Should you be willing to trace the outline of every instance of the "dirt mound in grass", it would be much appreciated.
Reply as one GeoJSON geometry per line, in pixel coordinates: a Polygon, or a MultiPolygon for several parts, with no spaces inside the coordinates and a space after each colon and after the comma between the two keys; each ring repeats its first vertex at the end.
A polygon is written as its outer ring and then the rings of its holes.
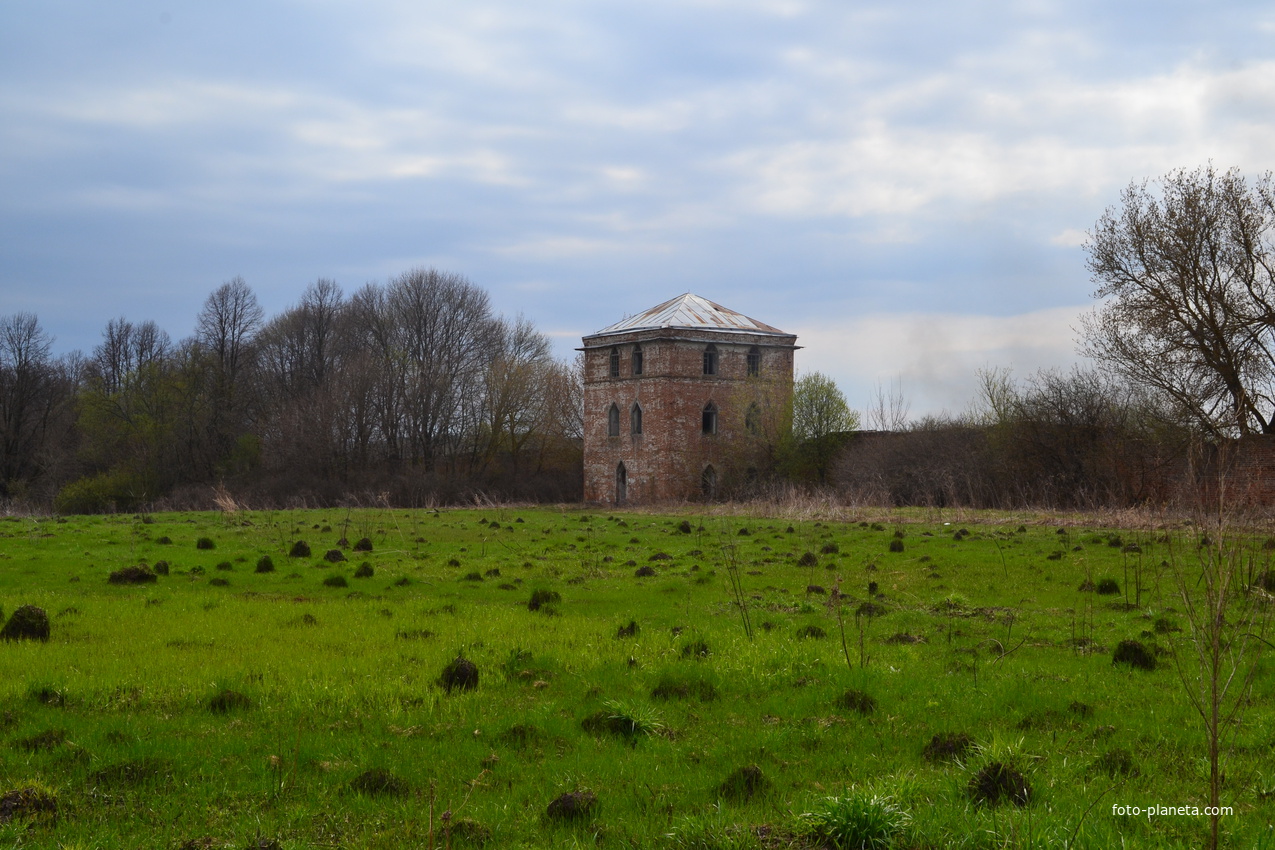
{"type": "Polygon", "coordinates": [[[748,800],[766,793],[771,788],[771,784],[758,765],[753,764],[738,768],[729,775],[717,788],[718,794],[725,799],[739,801],[748,800]]]}
{"type": "Polygon", "coordinates": [[[564,793],[549,803],[546,813],[549,820],[564,822],[571,822],[583,820],[589,817],[597,806],[598,802],[597,796],[591,791],[584,790],[564,793]]]}
{"type": "Polygon", "coordinates": [[[56,818],[58,806],[57,799],[53,794],[33,787],[24,788],[7,791],[0,795],[0,823],[7,823],[16,819],[21,819],[41,817],[56,818]]]}
{"type": "Polygon", "coordinates": [[[449,845],[451,840],[455,840],[463,845],[483,845],[491,839],[492,833],[490,829],[477,821],[467,818],[461,818],[451,822],[444,827],[449,845]]]}
{"type": "Polygon", "coordinates": [[[796,633],[797,638],[802,639],[821,639],[826,638],[826,632],[822,627],[813,624],[809,624],[798,629],[796,633]]]}
{"type": "Polygon", "coordinates": [[[33,605],[24,605],[15,610],[0,632],[0,638],[6,641],[29,640],[36,640],[47,642],[50,636],[50,627],[48,615],[43,609],[33,605]]]}
{"type": "Polygon", "coordinates": [[[439,678],[439,683],[449,695],[453,690],[467,691],[477,689],[479,678],[479,671],[475,663],[459,655],[445,666],[439,678]]]}
{"type": "Polygon", "coordinates": [[[515,724],[499,735],[497,739],[500,742],[517,749],[522,749],[533,745],[545,738],[544,732],[536,726],[529,724],[515,724]]]}
{"type": "Polygon", "coordinates": [[[544,589],[534,590],[527,605],[529,611],[537,611],[558,604],[561,600],[561,595],[556,591],[544,589]]]}
{"type": "Polygon", "coordinates": [[[209,700],[208,707],[210,711],[216,714],[221,714],[250,709],[253,705],[251,699],[242,693],[229,689],[223,689],[209,700]]]}
{"type": "Polygon", "coordinates": [[[980,805],[996,806],[1005,801],[1020,807],[1028,805],[1032,795],[1032,789],[1026,777],[1012,766],[999,762],[991,762],[974,775],[967,786],[967,793],[971,800],[980,805]]]}
{"type": "Polygon", "coordinates": [[[837,701],[837,706],[843,709],[853,711],[864,716],[874,713],[877,706],[876,701],[871,695],[859,690],[851,689],[846,691],[837,701]]]}
{"type": "Polygon", "coordinates": [[[1138,641],[1126,640],[1118,644],[1113,654],[1112,664],[1128,664],[1135,668],[1150,671],[1155,669],[1157,663],[1154,654],[1138,641]]]}
{"type": "Polygon", "coordinates": [[[353,550],[357,552],[369,552],[373,551],[373,543],[368,537],[362,537],[353,545],[353,550]]]}
{"type": "Polygon", "coordinates": [[[681,657],[685,659],[703,659],[708,657],[711,653],[710,649],[706,642],[702,640],[694,640],[683,646],[680,652],[681,657]]]}
{"type": "Polygon", "coordinates": [[[162,760],[150,757],[144,757],[108,766],[91,774],[91,780],[103,786],[131,786],[140,785],[156,781],[168,775],[169,771],[168,764],[162,760]]]}
{"type": "Polygon", "coordinates": [[[324,556],[324,560],[330,563],[336,563],[345,562],[347,559],[343,552],[339,549],[332,549],[325,552],[324,556]]]}
{"type": "Polygon", "coordinates": [[[654,568],[648,565],[640,566],[635,572],[634,575],[639,578],[646,577],[652,577],[656,576],[656,572],[654,568]]]}
{"type": "Polygon", "coordinates": [[[650,694],[653,699],[664,700],[683,700],[693,698],[703,702],[709,702],[715,700],[718,695],[715,685],[711,682],[698,679],[666,677],[661,678],[650,694]]]}
{"type": "Polygon", "coordinates": [[[351,780],[350,787],[354,792],[369,796],[382,796],[401,797],[409,794],[410,788],[407,782],[383,768],[374,768],[368,770],[351,780]]]}
{"type": "Polygon", "coordinates": [[[932,762],[944,762],[957,761],[966,757],[975,747],[975,743],[972,737],[965,733],[940,733],[934,735],[928,744],[923,748],[922,755],[925,760],[932,762]]]}
{"type": "Polygon", "coordinates": [[[306,558],[311,556],[311,548],[304,540],[297,540],[292,546],[289,551],[289,557],[296,558],[306,558]]]}
{"type": "Polygon", "coordinates": [[[29,752],[37,752],[50,751],[62,745],[67,739],[67,734],[65,730],[57,729],[50,729],[17,742],[18,747],[29,752]]]}

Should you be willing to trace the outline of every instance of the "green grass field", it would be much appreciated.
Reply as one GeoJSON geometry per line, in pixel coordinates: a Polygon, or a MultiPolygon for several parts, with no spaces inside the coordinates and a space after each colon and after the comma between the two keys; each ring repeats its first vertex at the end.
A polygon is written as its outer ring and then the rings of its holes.
{"type": "MultiPolygon", "coordinates": [[[[1184,657],[1190,632],[1174,577],[1199,569],[1198,533],[962,522],[843,522],[519,508],[453,511],[346,510],[0,519],[0,604],[6,619],[23,604],[43,607],[51,621],[49,641],[0,641],[0,847],[48,848],[489,847],[740,848],[855,846],[901,847],[1203,847],[1208,817],[1144,813],[1148,806],[1206,806],[1208,774],[1204,728],[1189,703],[1171,650],[1184,657]],[[1111,661],[1123,640],[1139,640],[1158,664],[1150,671],[1111,661]],[[147,584],[108,584],[110,573],[143,563],[166,573],[147,584]],[[444,683],[445,669],[460,656],[475,665],[478,683],[444,683]],[[977,788],[1025,800],[980,801],[977,788]],[[308,543],[310,556],[290,557],[297,540],[308,543]],[[1140,807],[1144,814],[1113,814],[1113,806],[1140,807]]],[[[1275,676],[1261,658],[1251,696],[1226,737],[1223,834],[1228,847],[1275,847],[1275,676]]],[[[1264,569],[1269,552],[1255,539],[1248,569],[1264,569]]]]}

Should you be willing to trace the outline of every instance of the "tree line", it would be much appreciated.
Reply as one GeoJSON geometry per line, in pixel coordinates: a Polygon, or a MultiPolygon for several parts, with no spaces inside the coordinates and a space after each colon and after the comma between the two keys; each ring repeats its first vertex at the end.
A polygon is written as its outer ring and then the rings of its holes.
{"type": "MultiPolygon", "coordinates": [[[[237,277],[208,295],[190,338],[175,342],[153,322],[109,321],[92,353],[52,357],[50,339],[29,313],[0,317],[0,498],[72,511],[130,510],[163,498],[176,507],[204,504],[210,483],[231,482],[236,492],[260,502],[330,504],[352,497],[411,505],[476,497],[573,500],[581,496],[582,377],[578,365],[554,361],[547,338],[524,319],[495,315],[486,293],[459,275],[418,268],[347,296],[333,281],[319,280],[287,311],[268,320],[248,285],[237,277]]],[[[1197,488],[1202,470],[1216,469],[1235,444],[1275,433],[1275,181],[1269,173],[1255,180],[1208,166],[1130,185],[1090,231],[1085,250],[1098,304],[1082,320],[1080,348],[1093,365],[1066,373],[1047,369],[1020,382],[1000,368],[983,372],[981,398],[965,413],[910,421],[900,392],[879,392],[864,433],[833,382],[817,372],[799,379],[778,431],[745,427],[745,467],[770,470],[764,482],[836,488],[848,499],[895,504],[1070,508],[1165,503],[1197,488]]]]}
{"type": "Polygon", "coordinates": [[[495,314],[487,293],[457,274],[418,268],[347,296],[334,281],[318,280],[285,312],[268,319],[249,285],[238,277],[211,292],[197,316],[194,335],[176,342],[152,321],[109,320],[93,352],[53,357],[50,338],[30,313],[0,318],[0,497],[78,512],[137,509],[161,500],[179,507],[205,505],[210,484],[227,483],[240,497],[275,504],[330,504],[349,497],[409,505],[477,497],[571,500],[580,498],[580,379],[576,365],[555,360],[548,339],[523,317],[511,319],[495,314]]]}
{"type": "Polygon", "coordinates": [[[1097,305],[1081,321],[1079,348],[1092,365],[1067,372],[1046,369],[1018,383],[1006,369],[983,372],[981,396],[969,413],[905,422],[897,396],[879,398],[873,419],[882,423],[882,433],[859,435],[839,458],[833,479],[847,497],[896,504],[1087,508],[1191,501],[1208,478],[1221,474],[1265,435],[1275,434],[1275,183],[1270,172],[1250,182],[1236,169],[1220,172],[1211,165],[1129,185],[1089,232],[1085,250],[1097,305]]]}

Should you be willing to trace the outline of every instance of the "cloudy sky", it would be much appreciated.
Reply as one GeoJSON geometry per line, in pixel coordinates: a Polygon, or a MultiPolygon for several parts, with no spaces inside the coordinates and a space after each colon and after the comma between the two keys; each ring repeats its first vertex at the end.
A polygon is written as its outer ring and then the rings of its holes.
{"type": "Polygon", "coordinates": [[[307,285],[324,276],[350,291],[421,265],[461,273],[490,293],[497,312],[530,317],[567,358],[581,336],[688,290],[799,335],[798,369],[833,375],[854,407],[866,407],[877,384],[901,386],[915,414],[967,406],[979,367],[1012,367],[1016,375],[1075,362],[1073,326],[1092,303],[1082,247],[1086,232],[1127,183],[1210,162],[1256,175],[1275,165],[1275,9],[1267,2],[1032,0],[993,2],[878,0],[557,0],[493,2],[265,0],[217,2],[13,0],[0,5],[0,314],[35,312],[61,352],[94,347],[108,318],[154,319],[176,339],[188,336],[207,293],[235,275],[243,275],[271,315],[295,303],[307,285]]]}

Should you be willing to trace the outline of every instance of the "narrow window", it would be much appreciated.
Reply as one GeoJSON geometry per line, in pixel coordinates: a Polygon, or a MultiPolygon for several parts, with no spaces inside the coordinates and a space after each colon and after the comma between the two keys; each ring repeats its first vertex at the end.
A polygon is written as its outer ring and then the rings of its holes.
{"type": "Polygon", "coordinates": [[[703,498],[710,501],[716,498],[717,492],[717,474],[713,466],[709,465],[703,471],[701,477],[701,487],[703,498]]]}
{"type": "Polygon", "coordinates": [[[717,434],[718,410],[712,402],[709,402],[702,411],[702,434],[717,434]]]}
{"type": "Polygon", "coordinates": [[[623,504],[627,499],[627,471],[623,462],[620,462],[616,468],[615,501],[616,504],[623,504]]]}
{"type": "Polygon", "coordinates": [[[610,354],[609,373],[610,377],[615,378],[619,377],[620,373],[620,353],[618,348],[612,347],[610,354]]]}
{"type": "Polygon", "coordinates": [[[759,406],[755,402],[750,404],[745,416],[745,426],[748,433],[756,436],[761,431],[761,412],[759,406]]]}
{"type": "Polygon", "coordinates": [[[703,353],[703,375],[718,375],[718,352],[714,344],[709,344],[705,349],[703,353]]]}
{"type": "Polygon", "coordinates": [[[643,374],[643,352],[640,344],[635,344],[632,353],[632,375],[639,376],[643,374]]]}
{"type": "Polygon", "coordinates": [[[608,436],[613,437],[619,436],[620,432],[620,413],[618,408],[613,402],[608,412],[608,436]]]}
{"type": "Polygon", "coordinates": [[[747,356],[747,375],[753,377],[760,375],[761,355],[760,349],[756,346],[752,346],[749,350],[747,356]]]}
{"type": "Polygon", "coordinates": [[[635,403],[631,410],[631,434],[638,435],[642,434],[642,410],[639,404],[635,403]]]}

